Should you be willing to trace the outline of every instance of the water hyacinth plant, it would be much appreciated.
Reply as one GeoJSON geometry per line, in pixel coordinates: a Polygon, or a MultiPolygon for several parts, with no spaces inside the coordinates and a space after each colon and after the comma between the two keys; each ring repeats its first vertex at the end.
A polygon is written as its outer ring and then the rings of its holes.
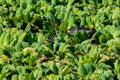
{"type": "Polygon", "coordinates": [[[79,1],[73,0],[0,0],[0,80],[120,80],[120,53],[119,55],[120,48],[119,43],[120,45],[120,17],[119,15],[120,11],[119,6],[120,8],[120,0],[77,0],[79,1]]]}

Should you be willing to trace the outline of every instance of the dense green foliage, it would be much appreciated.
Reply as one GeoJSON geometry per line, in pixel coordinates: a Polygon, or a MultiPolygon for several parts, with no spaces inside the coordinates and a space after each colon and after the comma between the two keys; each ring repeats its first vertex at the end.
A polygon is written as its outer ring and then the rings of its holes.
{"type": "Polygon", "coordinates": [[[0,0],[0,80],[115,80],[120,79],[120,52],[119,54],[120,48],[120,9],[120,0],[62,0],[0,0]],[[76,31],[73,35],[68,32],[71,28],[82,25],[86,28],[91,28],[95,30],[95,32],[91,34],[84,31],[76,31]]]}

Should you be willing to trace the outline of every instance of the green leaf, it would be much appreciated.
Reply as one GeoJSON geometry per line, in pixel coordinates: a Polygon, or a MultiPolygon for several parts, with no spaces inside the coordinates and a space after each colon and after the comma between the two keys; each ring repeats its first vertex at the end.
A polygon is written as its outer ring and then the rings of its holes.
{"type": "Polygon", "coordinates": [[[24,80],[24,77],[21,73],[18,77],[19,79],[17,80],[24,80]]]}
{"type": "Polygon", "coordinates": [[[22,42],[24,39],[27,33],[25,32],[23,32],[20,36],[19,34],[18,41],[18,42],[22,42]]]}
{"type": "Polygon", "coordinates": [[[60,45],[59,52],[65,52],[67,49],[69,45],[65,43],[61,43],[60,45]]]}
{"type": "Polygon", "coordinates": [[[59,31],[66,31],[67,29],[68,24],[67,21],[64,20],[60,25],[59,31]]]}
{"type": "Polygon", "coordinates": [[[19,7],[16,12],[16,15],[15,15],[17,19],[22,19],[23,18],[22,15],[23,12],[21,7],[19,7]]]}
{"type": "Polygon", "coordinates": [[[85,64],[84,65],[84,66],[86,70],[87,74],[92,73],[93,73],[94,69],[93,65],[91,64],[93,63],[87,63],[85,64]]]}
{"type": "Polygon", "coordinates": [[[64,80],[72,80],[71,75],[67,74],[64,78],[64,80]]]}
{"type": "Polygon", "coordinates": [[[120,73],[120,59],[117,59],[114,64],[116,74],[120,73]]]}
{"type": "Polygon", "coordinates": [[[67,29],[69,29],[74,26],[74,22],[75,20],[74,16],[70,15],[68,19],[68,25],[67,29]]]}
{"type": "Polygon", "coordinates": [[[102,33],[99,37],[99,41],[101,44],[106,42],[107,40],[105,35],[103,34],[102,33]]]}
{"type": "Polygon", "coordinates": [[[18,75],[13,75],[12,78],[12,80],[18,80],[18,75]]]}
{"type": "Polygon", "coordinates": [[[37,35],[30,32],[28,33],[27,33],[24,39],[27,43],[28,42],[31,46],[31,44],[37,41],[37,35]]]}
{"type": "Polygon", "coordinates": [[[20,59],[22,58],[22,52],[15,52],[13,55],[13,57],[20,59]]]}
{"type": "Polygon", "coordinates": [[[68,4],[67,5],[68,7],[73,5],[74,1],[75,0],[68,0],[68,4]]]}
{"type": "Polygon", "coordinates": [[[38,50],[38,52],[42,51],[43,49],[42,43],[38,42],[38,43],[33,42],[35,43],[32,43],[32,47],[38,50]]]}
{"type": "Polygon", "coordinates": [[[83,16],[81,19],[81,25],[86,25],[86,20],[83,16]]]}
{"type": "Polygon", "coordinates": [[[0,56],[4,54],[4,51],[1,47],[0,50],[0,56]]]}
{"type": "Polygon", "coordinates": [[[111,80],[115,80],[113,78],[113,74],[111,70],[107,70],[109,71],[105,71],[104,73],[107,78],[111,78],[111,80]]]}
{"type": "Polygon", "coordinates": [[[88,39],[88,33],[87,35],[86,31],[83,30],[81,33],[81,38],[82,36],[83,41],[87,39],[88,39]]]}
{"type": "Polygon", "coordinates": [[[55,7],[57,11],[56,14],[57,12],[57,19],[60,19],[62,21],[64,18],[65,14],[65,10],[66,8],[61,5],[59,6],[57,6],[55,7]]]}
{"type": "Polygon", "coordinates": [[[15,46],[16,45],[18,41],[17,37],[15,37],[10,43],[9,45],[11,46],[15,46]]]}
{"type": "Polygon", "coordinates": [[[10,32],[6,32],[6,31],[1,35],[0,40],[0,47],[3,47],[4,45],[8,45],[10,41],[10,32]]]}
{"type": "Polygon", "coordinates": [[[101,80],[107,80],[107,77],[102,73],[100,73],[99,76],[101,80]]]}
{"type": "Polygon", "coordinates": [[[58,72],[57,65],[56,67],[55,61],[51,61],[50,64],[50,68],[53,72],[57,74],[58,72]]]}
{"type": "Polygon", "coordinates": [[[18,42],[15,46],[15,50],[18,51],[20,51],[24,48],[29,47],[29,44],[26,42],[18,42]]]}
{"type": "Polygon", "coordinates": [[[66,11],[65,17],[64,18],[61,24],[60,25],[59,29],[60,33],[62,31],[67,31],[68,25],[68,20],[70,15],[70,11],[66,11]]]}
{"type": "Polygon", "coordinates": [[[119,80],[120,78],[120,73],[118,74],[117,75],[117,79],[119,80]]]}
{"type": "Polygon", "coordinates": [[[44,41],[45,38],[44,37],[42,33],[38,33],[37,36],[37,42],[41,42],[44,41]]]}
{"type": "Polygon", "coordinates": [[[25,29],[25,31],[29,32],[31,29],[31,25],[28,23],[25,29]]]}
{"type": "Polygon", "coordinates": [[[90,57],[95,64],[99,59],[99,55],[100,53],[97,46],[92,46],[90,51],[89,54],[90,57]]]}
{"type": "Polygon", "coordinates": [[[117,7],[113,10],[111,11],[113,12],[112,19],[115,20],[120,19],[120,14],[119,16],[120,12],[119,7],[117,7]]]}
{"type": "Polygon", "coordinates": [[[107,25],[105,28],[105,30],[111,34],[112,36],[116,31],[116,27],[114,26],[107,25]]]}
{"type": "Polygon", "coordinates": [[[20,76],[27,73],[26,72],[26,71],[24,66],[17,66],[17,72],[18,72],[20,76]]]}
{"type": "Polygon", "coordinates": [[[13,46],[5,45],[3,48],[5,53],[10,56],[11,55],[14,53],[15,49],[13,46]]]}
{"type": "Polygon", "coordinates": [[[50,74],[49,76],[49,80],[59,80],[58,76],[54,74],[50,74]]]}
{"type": "Polygon", "coordinates": [[[113,38],[113,36],[109,33],[107,33],[106,36],[107,41],[113,38]]]}
{"type": "Polygon", "coordinates": [[[92,24],[92,20],[91,17],[86,17],[86,21],[87,25],[91,25],[92,24]]]}
{"type": "Polygon", "coordinates": [[[78,71],[79,76],[82,77],[86,76],[87,74],[87,72],[83,64],[79,64],[78,71]]]}
{"type": "Polygon", "coordinates": [[[117,27],[119,27],[120,23],[120,21],[118,20],[113,20],[113,25],[117,27]]]}
{"type": "Polygon", "coordinates": [[[3,31],[2,27],[1,29],[0,27],[0,37],[2,35],[3,31]]]}
{"type": "Polygon", "coordinates": [[[71,72],[71,67],[70,67],[67,65],[66,65],[61,72],[61,75],[65,76],[66,75],[71,72]]]}
{"type": "Polygon", "coordinates": [[[35,80],[35,78],[33,74],[34,73],[29,73],[31,74],[27,74],[26,73],[25,78],[24,80],[35,80]]]}
{"type": "Polygon", "coordinates": [[[24,9],[27,7],[27,1],[20,1],[20,7],[24,9]]]}

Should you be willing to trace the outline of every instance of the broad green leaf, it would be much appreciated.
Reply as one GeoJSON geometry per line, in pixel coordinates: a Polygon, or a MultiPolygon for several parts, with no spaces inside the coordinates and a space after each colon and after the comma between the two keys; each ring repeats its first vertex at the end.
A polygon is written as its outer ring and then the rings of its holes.
{"type": "Polygon", "coordinates": [[[72,71],[71,67],[70,67],[67,65],[66,65],[61,72],[61,75],[65,76],[66,75],[72,71]]]}
{"type": "Polygon", "coordinates": [[[32,33],[32,31],[31,33],[29,29],[28,31],[29,31],[26,35],[24,39],[24,40],[30,44],[30,45],[35,42],[37,41],[37,35],[32,33]]]}
{"type": "Polygon", "coordinates": [[[21,0],[20,3],[20,7],[24,9],[27,7],[27,1],[21,0]]]}
{"type": "Polygon", "coordinates": [[[39,43],[34,43],[33,42],[32,47],[38,50],[39,53],[42,49],[43,51],[43,48],[42,43],[38,42],[39,43]]]}
{"type": "Polygon", "coordinates": [[[0,40],[0,47],[3,47],[4,45],[8,45],[10,41],[10,32],[6,32],[6,31],[1,35],[0,40]]]}
{"type": "Polygon", "coordinates": [[[65,76],[64,79],[65,80],[72,80],[71,74],[70,76],[69,74],[65,76]]]}
{"type": "Polygon", "coordinates": [[[22,58],[22,52],[15,52],[14,54],[13,52],[13,57],[20,59],[22,58]]]}
{"type": "Polygon", "coordinates": [[[68,25],[68,20],[70,15],[70,11],[67,11],[66,9],[66,13],[64,18],[61,24],[60,25],[59,29],[60,33],[62,31],[67,31],[68,25]]]}
{"type": "Polygon", "coordinates": [[[113,0],[102,0],[102,4],[104,5],[108,4],[112,4],[113,2],[113,0]]]}
{"type": "Polygon", "coordinates": [[[18,76],[18,80],[24,80],[24,76],[21,74],[18,76]]]}
{"type": "Polygon", "coordinates": [[[59,80],[58,76],[54,74],[50,74],[49,76],[49,80],[59,80]]]}
{"type": "Polygon", "coordinates": [[[119,80],[120,78],[120,73],[118,74],[117,75],[117,79],[119,80]]]}
{"type": "Polygon", "coordinates": [[[113,20],[113,24],[115,27],[119,27],[120,23],[119,24],[120,21],[118,20],[113,20]]]}
{"type": "Polygon", "coordinates": [[[116,3],[119,7],[120,5],[120,0],[117,0],[116,3]]]}
{"type": "Polygon", "coordinates": [[[93,65],[91,64],[93,63],[87,63],[85,64],[84,65],[84,66],[86,70],[87,74],[92,73],[93,73],[94,69],[93,65]]]}
{"type": "Polygon", "coordinates": [[[12,80],[18,80],[18,75],[13,75],[12,78],[12,80]]]}
{"type": "Polygon", "coordinates": [[[75,21],[74,16],[70,15],[68,19],[68,25],[67,29],[69,29],[74,26],[74,19],[75,21]]]}
{"type": "Polygon", "coordinates": [[[81,25],[86,25],[86,21],[85,17],[81,17],[81,25]]]}
{"type": "Polygon", "coordinates": [[[17,72],[19,73],[19,77],[20,76],[27,73],[26,72],[26,71],[24,66],[17,66],[17,72]]]}
{"type": "Polygon", "coordinates": [[[18,8],[16,12],[16,15],[15,15],[17,19],[22,19],[23,17],[22,16],[22,12],[23,14],[22,8],[18,8]]]}
{"type": "Polygon", "coordinates": [[[92,24],[92,20],[91,17],[86,17],[86,21],[87,25],[91,25],[92,24]]]}
{"type": "Polygon", "coordinates": [[[69,45],[65,43],[61,43],[60,45],[59,52],[65,52],[69,45]]]}
{"type": "Polygon", "coordinates": [[[100,73],[99,76],[101,80],[107,80],[107,77],[102,73],[100,73]]]}
{"type": "Polygon", "coordinates": [[[2,27],[1,29],[0,27],[0,37],[2,35],[3,31],[2,27]]]}
{"type": "Polygon", "coordinates": [[[3,47],[5,54],[6,54],[10,56],[11,55],[14,53],[15,49],[13,46],[6,45],[3,47]]]}
{"type": "Polygon", "coordinates": [[[117,59],[114,64],[116,74],[119,74],[120,72],[120,60],[118,59],[117,59]]]}
{"type": "Polygon", "coordinates": [[[33,73],[29,73],[31,74],[27,74],[26,73],[25,78],[24,80],[29,80],[27,79],[31,80],[35,80],[35,76],[34,78],[33,73]]]}
{"type": "Polygon", "coordinates": [[[82,77],[86,76],[87,74],[87,72],[83,64],[79,64],[78,71],[79,76],[82,77]]]}
{"type": "Polygon", "coordinates": [[[105,28],[106,31],[113,35],[116,31],[116,27],[114,26],[107,25],[105,28]]]}
{"type": "Polygon", "coordinates": [[[99,37],[99,41],[101,44],[106,42],[107,40],[105,35],[103,34],[102,33],[99,37]]]}
{"type": "Polygon", "coordinates": [[[8,9],[4,7],[0,6],[0,12],[4,13],[2,14],[7,13],[8,9]]]}
{"type": "Polygon", "coordinates": [[[0,79],[3,80],[5,77],[7,73],[8,72],[5,72],[0,74],[0,79]]]}
{"type": "Polygon", "coordinates": [[[68,7],[73,5],[74,1],[75,0],[70,0],[72,1],[68,0],[68,4],[67,5],[68,7]]]}
{"type": "Polygon", "coordinates": [[[106,34],[106,39],[109,40],[113,38],[113,36],[109,33],[106,34]]]}
{"type": "Polygon", "coordinates": [[[86,31],[83,30],[81,33],[81,38],[82,36],[83,41],[87,39],[88,39],[88,33],[87,35],[86,31]]]}
{"type": "Polygon", "coordinates": [[[113,20],[117,20],[120,19],[120,14],[119,16],[120,12],[119,7],[117,7],[113,10],[112,11],[113,13],[112,18],[113,20]]]}
{"type": "Polygon", "coordinates": [[[89,55],[94,63],[96,63],[99,59],[99,54],[100,54],[97,46],[92,46],[90,51],[89,54],[89,55]]]}
{"type": "Polygon", "coordinates": [[[24,39],[26,35],[26,32],[24,32],[20,35],[18,35],[19,37],[18,38],[18,42],[22,42],[24,39]]]}
{"type": "Polygon", "coordinates": [[[0,56],[4,54],[4,51],[1,47],[0,50],[0,56]]]}
{"type": "Polygon", "coordinates": [[[51,61],[50,64],[50,68],[53,72],[57,74],[58,72],[58,71],[55,61],[51,61]]]}
{"type": "Polygon", "coordinates": [[[37,36],[37,42],[41,42],[44,41],[45,38],[44,37],[42,33],[38,33],[37,36]]]}
{"type": "Polygon", "coordinates": [[[108,70],[109,71],[105,71],[104,73],[107,78],[111,78],[111,80],[114,80],[112,71],[108,70]]]}
{"type": "Polygon", "coordinates": [[[67,29],[68,24],[65,20],[63,21],[62,22],[60,25],[59,31],[66,31],[67,29]]]}
{"type": "Polygon", "coordinates": [[[9,45],[11,46],[15,46],[16,45],[18,41],[17,37],[15,37],[10,43],[9,45]]]}
{"type": "Polygon", "coordinates": [[[110,7],[112,6],[108,6],[105,10],[106,14],[109,15],[112,8],[110,7]]]}

